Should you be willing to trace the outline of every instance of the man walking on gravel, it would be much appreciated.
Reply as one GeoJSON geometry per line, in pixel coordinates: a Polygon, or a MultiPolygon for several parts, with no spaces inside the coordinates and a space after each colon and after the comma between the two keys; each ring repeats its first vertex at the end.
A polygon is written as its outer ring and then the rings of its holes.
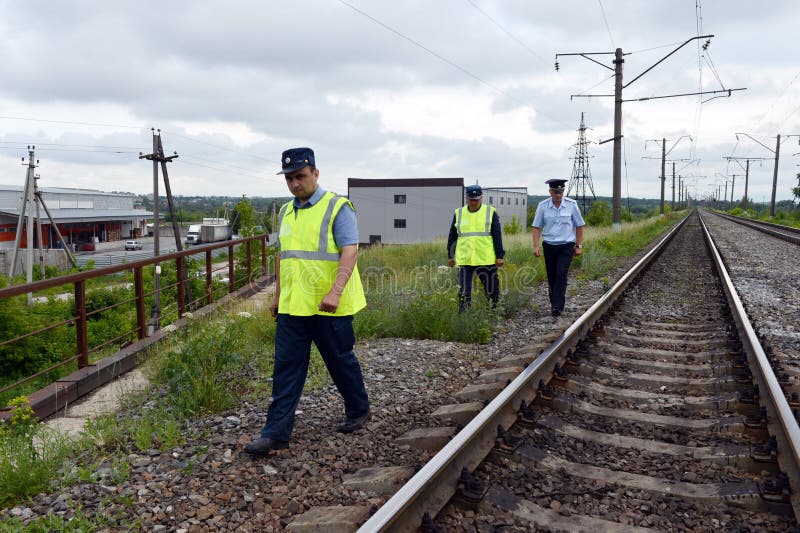
{"type": "Polygon", "coordinates": [[[543,248],[549,289],[549,295],[552,317],[559,317],[564,309],[569,267],[573,257],[582,253],[582,243],[585,224],[576,201],[563,196],[566,180],[558,179],[550,179],[545,182],[549,187],[550,198],[542,201],[538,204],[532,225],[533,229],[533,252],[536,257],[541,257],[543,248]],[[540,238],[543,242],[540,249],[540,238]]]}
{"type": "Polygon", "coordinates": [[[482,189],[478,184],[466,186],[465,195],[467,205],[456,209],[449,233],[447,245],[449,266],[459,266],[458,276],[459,290],[459,312],[463,311],[471,305],[473,279],[476,273],[483,285],[487,299],[496,307],[500,292],[497,268],[503,265],[505,252],[503,248],[501,228],[499,219],[495,207],[482,205],[482,189]]]}
{"type": "Polygon", "coordinates": [[[272,315],[277,319],[272,399],[260,437],[245,445],[244,452],[253,455],[266,455],[272,450],[286,448],[293,429],[296,408],[301,396],[309,365],[311,342],[316,345],[334,382],[344,401],[345,419],[335,427],[338,432],[349,433],[362,428],[369,416],[369,403],[360,366],[354,352],[353,315],[367,305],[356,264],[358,240],[358,233],[354,207],[350,201],[320,188],[317,184],[319,172],[315,165],[314,152],[309,148],[293,148],[283,152],[281,173],[285,175],[287,186],[295,198],[281,207],[278,220],[278,253],[276,257],[276,290],[271,306],[272,315]]]}

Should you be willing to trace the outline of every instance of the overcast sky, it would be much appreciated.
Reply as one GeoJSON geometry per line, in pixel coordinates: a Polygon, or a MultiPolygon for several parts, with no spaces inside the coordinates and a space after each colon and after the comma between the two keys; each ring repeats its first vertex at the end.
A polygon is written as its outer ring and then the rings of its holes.
{"type": "MultiPolygon", "coordinates": [[[[24,185],[26,146],[35,143],[42,185],[152,193],[152,163],[138,159],[138,152],[152,152],[151,127],[160,128],[165,151],[180,155],[168,168],[175,195],[288,196],[280,170],[280,152],[290,146],[309,146],[315,149],[322,187],[345,194],[347,178],[425,178],[458,177],[487,186],[527,186],[530,194],[544,194],[546,178],[570,178],[581,113],[585,114],[592,180],[597,195],[611,196],[612,143],[596,144],[613,136],[613,98],[569,98],[574,94],[613,94],[612,55],[590,56],[604,65],[576,56],[559,58],[560,71],[553,69],[555,53],[625,51],[624,84],[697,33],[715,35],[704,52],[705,39],[691,42],[623,90],[624,99],[747,87],[729,97],[712,99],[713,94],[623,103],[624,162],[622,196],[659,198],[660,155],[660,139],[667,138],[668,159],[699,159],[675,163],[698,198],[735,179],[736,198],[744,194],[744,170],[725,156],[774,158],[776,135],[800,134],[800,64],[797,47],[798,1],[706,0],[541,0],[405,0],[316,0],[124,2],[0,0],[0,80],[0,184],[24,185]]],[[[777,198],[790,199],[800,161],[798,137],[788,137],[781,147],[777,198]]],[[[757,201],[769,201],[774,160],[751,163],[750,194],[757,201]]],[[[668,163],[667,200],[671,198],[671,167],[668,163]]]]}

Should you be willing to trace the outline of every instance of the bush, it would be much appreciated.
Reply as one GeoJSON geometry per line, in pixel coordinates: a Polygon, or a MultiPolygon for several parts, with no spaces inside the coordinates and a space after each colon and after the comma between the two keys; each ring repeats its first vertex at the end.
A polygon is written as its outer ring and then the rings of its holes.
{"type": "Polygon", "coordinates": [[[612,213],[609,204],[604,201],[597,201],[593,203],[591,208],[585,219],[586,223],[591,226],[610,226],[612,222],[612,213]]]}

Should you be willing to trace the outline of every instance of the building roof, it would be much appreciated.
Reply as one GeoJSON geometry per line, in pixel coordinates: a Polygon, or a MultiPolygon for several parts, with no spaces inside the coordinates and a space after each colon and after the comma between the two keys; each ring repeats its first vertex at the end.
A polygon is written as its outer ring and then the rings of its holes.
{"type": "MultiPolygon", "coordinates": [[[[127,220],[134,218],[153,218],[153,213],[145,210],[137,209],[75,209],[50,209],[50,213],[55,221],[60,223],[81,222],[127,220]]],[[[3,215],[15,218],[19,217],[19,211],[15,209],[4,208],[0,210],[0,215],[3,215]]],[[[43,221],[47,221],[47,213],[42,209],[40,214],[43,221]]]]}
{"type": "Polygon", "coordinates": [[[377,179],[368,179],[348,178],[348,188],[404,187],[463,187],[464,183],[464,178],[421,178],[377,179]]]}
{"type": "MultiPolygon", "coordinates": [[[[38,187],[39,190],[45,193],[58,194],[87,194],[113,196],[136,196],[132,193],[118,192],[106,192],[97,190],[87,189],[52,187],[38,187]]],[[[8,185],[0,184],[0,190],[24,192],[24,186],[18,185],[8,185]]]]}

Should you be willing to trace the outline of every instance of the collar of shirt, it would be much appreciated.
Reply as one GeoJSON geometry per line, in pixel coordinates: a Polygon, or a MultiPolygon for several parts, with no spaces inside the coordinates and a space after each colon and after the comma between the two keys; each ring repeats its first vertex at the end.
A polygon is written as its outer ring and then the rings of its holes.
{"type": "Polygon", "coordinates": [[[326,191],[319,187],[315,191],[310,198],[304,205],[300,205],[298,198],[294,198],[293,202],[293,206],[297,209],[309,208],[319,201],[325,193],[326,191]]]}

